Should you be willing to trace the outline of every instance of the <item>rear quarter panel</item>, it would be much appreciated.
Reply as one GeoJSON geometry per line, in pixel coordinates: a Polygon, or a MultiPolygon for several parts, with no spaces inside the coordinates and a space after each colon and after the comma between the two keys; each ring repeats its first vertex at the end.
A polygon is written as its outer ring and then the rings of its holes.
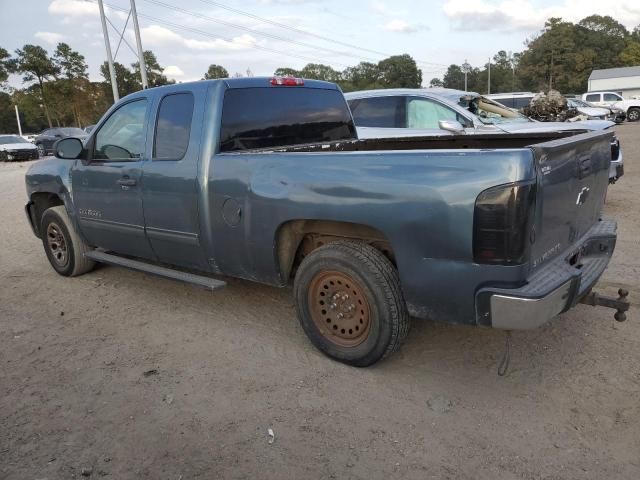
{"type": "Polygon", "coordinates": [[[472,250],[474,201],[480,192],[494,185],[536,178],[533,157],[529,149],[465,150],[309,153],[247,153],[217,154],[209,181],[212,227],[215,234],[215,262],[223,273],[272,284],[284,285],[289,279],[282,278],[277,259],[276,233],[282,225],[293,220],[329,220],[364,224],[382,232],[393,248],[406,300],[412,315],[456,322],[475,322],[474,295],[479,283],[492,270],[490,277],[497,281],[514,282],[523,276],[523,267],[482,267],[473,263],[472,250]],[[232,228],[222,217],[223,204],[230,200],[237,202],[244,212],[240,224],[232,228]]]}

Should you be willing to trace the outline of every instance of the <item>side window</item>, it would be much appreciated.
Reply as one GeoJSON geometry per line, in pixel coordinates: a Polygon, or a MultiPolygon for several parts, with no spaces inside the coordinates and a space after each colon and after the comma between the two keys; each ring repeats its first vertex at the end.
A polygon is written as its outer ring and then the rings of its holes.
{"type": "Polygon", "coordinates": [[[586,97],[586,101],[589,102],[599,102],[600,100],[600,94],[588,94],[586,97]]]}
{"type": "Polygon", "coordinates": [[[394,128],[405,128],[405,104],[404,97],[392,96],[382,96],[384,97],[367,98],[352,100],[350,105],[356,126],[367,127],[394,128]]]}
{"type": "Polygon", "coordinates": [[[604,101],[609,102],[615,102],[620,101],[623,99],[616,94],[606,93],[604,95],[603,93],[604,101]]]}
{"type": "Polygon", "coordinates": [[[522,97],[514,99],[514,104],[512,108],[518,109],[519,110],[524,108],[530,105],[530,101],[531,101],[533,97],[522,97]]]}
{"type": "Polygon", "coordinates": [[[188,148],[194,105],[194,96],[190,93],[179,93],[166,96],[162,100],[159,107],[155,134],[153,158],[157,160],[179,160],[183,158],[188,148]]]}
{"type": "Polygon", "coordinates": [[[497,102],[509,108],[514,108],[516,100],[515,98],[511,97],[512,98],[493,99],[497,102]]]}
{"type": "Polygon", "coordinates": [[[96,135],[93,155],[93,159],[109,161],[139,159],[143,156],[145,143],[144,122],[147,104],[146,98],[125,104],[113,113],[101,127],[96,135]]]}
{"type": "Polygon", "coordinates": [[[432,100],[421,98],[411,98],[408,100],[407,113],[407,128],[430,129],[439,129],[439,120],[455,120],[464,125],[468,123],[462,116],[452,109],[432,100]]]}

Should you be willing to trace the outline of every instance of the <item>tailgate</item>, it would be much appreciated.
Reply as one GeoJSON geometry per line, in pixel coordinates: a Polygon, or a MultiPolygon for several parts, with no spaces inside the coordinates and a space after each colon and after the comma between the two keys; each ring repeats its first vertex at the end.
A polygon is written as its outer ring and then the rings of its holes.
{"type": "Polygon", "coordinates": [[[538,173],[536,212],[534,223],[534,240],[531,252],[531,265],[534,270],[569,249],[571,245],[581,238],[600,217],[609,181],[608,174],[611,157],[611,142],[615,133],[611,130],[581,134],[530,146],[534,154],[538,173]]]}

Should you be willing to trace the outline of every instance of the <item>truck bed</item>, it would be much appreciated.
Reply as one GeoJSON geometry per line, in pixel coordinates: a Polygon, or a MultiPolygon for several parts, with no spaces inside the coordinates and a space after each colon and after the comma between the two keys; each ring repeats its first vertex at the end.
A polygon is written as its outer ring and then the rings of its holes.
{"type": "Polygon", "coordinates": [[[300,145],[273,149],[261,149],[255,151],[284,152],[317,152],[395,150],[421,150],[466,149],[498,149],[521,148],[584,133],[587,131],[580,129],[563,131],[510,134],[442,135],[444,136],[406,137],[370,139],[358,139],[347,141],[300,145]]]}

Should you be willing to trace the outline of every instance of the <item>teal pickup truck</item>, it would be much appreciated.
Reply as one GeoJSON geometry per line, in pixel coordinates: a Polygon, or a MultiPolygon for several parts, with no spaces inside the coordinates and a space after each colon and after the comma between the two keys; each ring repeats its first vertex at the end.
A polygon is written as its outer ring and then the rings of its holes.
{"type": "Polygon", "coordinates": [[[506,329],[532,329],[585,300],[615,307],[621,320],[628,305],[623,299],[606,299],[589,293],[612,257],[616,240],[616,223],[600,216],[608,185],[612,132],[571,131],[514,134],[460,135],[359,140],[347,101],[337,86],[326,82],[278,77],[200,81],[144,90],[125,97],[106,113],[84,141],[68,137],[55,143],[56,156],[33,164],[26,175],[26,215],[54,270],[65,277],[88,273],[97,262],[114,264],[215,289],[224,286],[223,274],[281,287],[292,284],[299,321],[313,344],[330,357],[355,366],[369,366],[399,348],[408,331],[410,317],[506,329]]]}

